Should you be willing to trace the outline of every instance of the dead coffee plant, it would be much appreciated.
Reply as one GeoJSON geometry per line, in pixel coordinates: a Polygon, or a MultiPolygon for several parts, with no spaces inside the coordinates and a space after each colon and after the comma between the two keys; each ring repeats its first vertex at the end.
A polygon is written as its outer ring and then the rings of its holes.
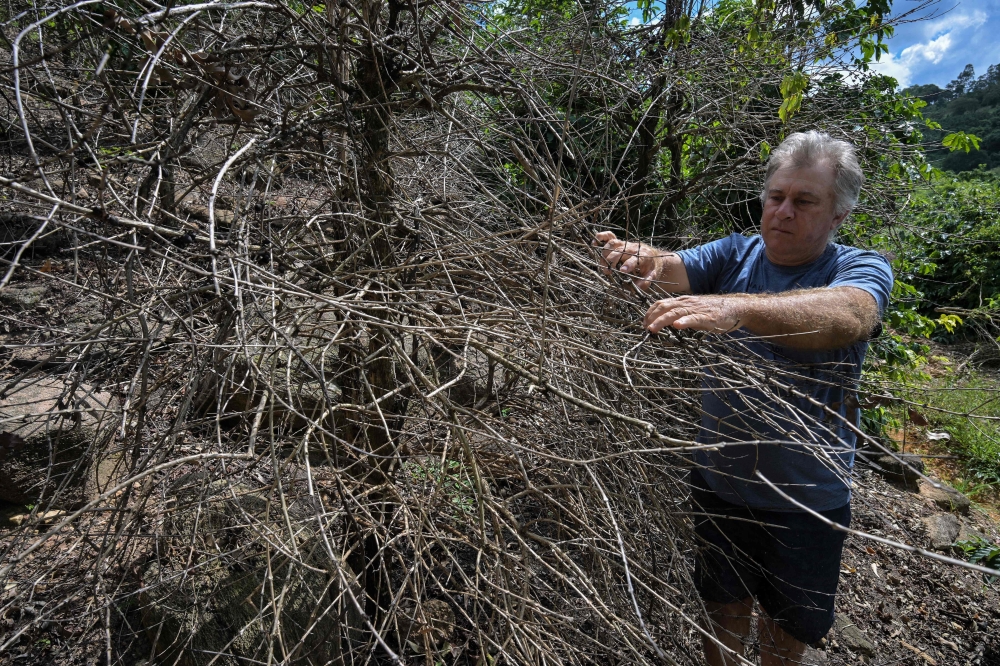
{"type": "MultiPolygon", "coordinates": [[[[683,511],[685,453],[696,446],[700,381],[709,368],[788,406],[794,386],[722,340],[673,336],[669,345],[642,335],[643,300],[595,270],[591,233],[609,225],[675,247],[705,234],[706,220],[751,216],[766,146],[794,125],[822,124],[858,141],[869,167],[911,155],[890,133],[861,132],[844,103],[851,90],[836,78],[849,45],[807,36],[765,49],[746,48],[742,27],[714,22],[698,2],[669,1],[662,21],[628,29],[614,5],[588,4],[523,17],[484,2],[367,0],[315,4],[278,0],[189,3],[86,0],[7,4],[3,10],[4,198],[2,400],[57,382],[60,390],[4,417],[1,455],[14,456],[21,422],[43,423],[37,474],[53,477],[31,486],[30,516],[3,541],[0,655],[24,649],[45,628],[57,627],[67,655],[111,663],[235,664],[240,663],[699,663],[701,610],[688,575],[692,550],[683,511]],[[788,68],[819,59],[830,71],[788,126],[777,113],[788,68]],[[64,434],[94,423],[83,442],[64,434]]],[[[867,213],[888,220],[898,180],[874,178],[867,213]]],[[[782,6],[768,16],[777,34],[793,34],[799,10],[782,6]]]]}

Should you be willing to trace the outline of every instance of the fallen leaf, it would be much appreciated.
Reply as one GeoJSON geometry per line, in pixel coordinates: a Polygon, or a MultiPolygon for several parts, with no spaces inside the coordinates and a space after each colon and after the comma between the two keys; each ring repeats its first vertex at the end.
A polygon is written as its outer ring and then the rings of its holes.
{"type": "Polygon", "coordinates": [[[929,425],[929,421],[921,414],[912,409],[908,409],[908,416],[910,421],[915,425],[922,427],[929,425]]]}

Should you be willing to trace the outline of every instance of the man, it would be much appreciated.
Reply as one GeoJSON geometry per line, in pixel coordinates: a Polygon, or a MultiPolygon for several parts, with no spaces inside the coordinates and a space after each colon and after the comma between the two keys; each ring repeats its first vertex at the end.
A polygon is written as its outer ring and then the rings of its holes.
{"type": "Polygon", "coordinates": [[[695,454],[691,485],[696,530],[700,543],[695,579],[719,640],[705,639],[706,661],[712,666],[737,664],[734,653],[743,655],[742,640],[749,635],[752,600],[759,602],[762,666],[801,664],[808,645],[819,641],[832,626],[844,535],[803,510],[805,506],[842,525],[850,522],[850,472],[859,421],[855,392],[869,337],[878,326],[894,283],[889,263],[878,254],[830,242],[857,201],[864,179],[852,145],[816,131],[792,134],[770,155],[762,194],[763,210],[759,236],[737,235],[673,254],[639,243],[620,241],[609,230],[596,234],[606,274],[615,269],[631,277],[637,289],[683,294],[654,302],[643,323],[654,335],[667,327],[722,333],[735,363],[714,363],[704,382],[700,442],[721,445],[695,454]]]}

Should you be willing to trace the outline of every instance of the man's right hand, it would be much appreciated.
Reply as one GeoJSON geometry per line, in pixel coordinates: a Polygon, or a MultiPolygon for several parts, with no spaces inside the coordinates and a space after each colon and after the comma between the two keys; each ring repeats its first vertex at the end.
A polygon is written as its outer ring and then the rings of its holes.
{"type": "Polygon", "coordinates": [[[614,269],[631,278],[636,289],[647,292],[659,277],[662,253],[650,246],[636,242],[626,242],[618,239],[612,231],[601,231],[596,234],[593,245],[600,248],[601,256],[600,264],[605,275],[610,275],[614,269]]]}

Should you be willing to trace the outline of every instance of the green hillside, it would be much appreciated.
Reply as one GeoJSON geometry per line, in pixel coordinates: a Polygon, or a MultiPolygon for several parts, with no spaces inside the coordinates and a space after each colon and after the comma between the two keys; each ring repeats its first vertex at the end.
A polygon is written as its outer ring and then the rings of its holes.
{"type": "Polygon", "coordinates": [[[976,77],[973,65],[968,64],[957,78],[943,88],[933,84],[917,85],[907,88],[904,92],[924,100],[928,105],[923,111],[925,116],[940,123],[942,131],[926,131],[926,137],[931,145],[941,146],[941,140],[947,133],[961,131],[976,135],[981,139],[979,150],[949,152],[944,148],[929,151],[928,156],[937,167],[957,172],[974,170],[979,164],[986,164],[989,169],[1000,168],[1000,64],[991,65],[983,76],[976,77]]]}

